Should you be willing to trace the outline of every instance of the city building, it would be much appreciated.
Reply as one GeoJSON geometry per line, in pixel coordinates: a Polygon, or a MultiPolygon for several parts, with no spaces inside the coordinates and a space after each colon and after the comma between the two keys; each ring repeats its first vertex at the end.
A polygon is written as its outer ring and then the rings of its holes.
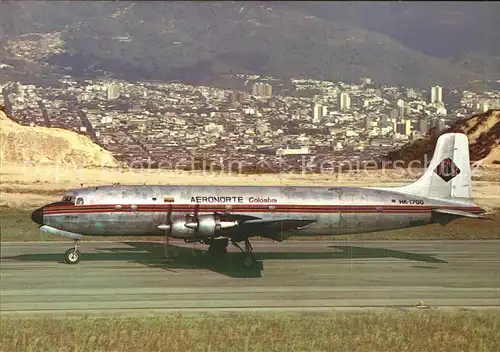
{"type": "Polygon", "coordinates": [[[108,84],[107,87],[106,92],[107,90],[107,98],[108,100],[112,100],[118,98],[119,95],[118,88],[116,85],[112,84],[108,84]]]}
{"type": "Polygon", "coordinates": [[[435,86],[431,87],[431,103],[441,103],[443,102],[442,97],[442,87],[438,86],[435,86]]]}
{"type": "Polygon", "coordinates": [[[489,110],[489,102],[487,101],[482,101],[481,104],[482,111],[485,112],[489,110]]]}
{"type": "Polygon", "coordinates": [[[360,84],[363,86],[370,85],[372,82],[371,78],[365,77],[364,77],[360,79],[360,84]]]}
{"type": "Polygon", "coordinates": [[[259,82],[252,84],[252,95],[261,96],[272,96],[272,87],[270,84],[259,82]]]}
{"type": "Polygon", "coordinates": [[[426,117],[420,117],[418,121],[417,127],[419,132],[420,132],[425,135],[426,134],[428,133],[428,118],[426,117]]]}
{"type": "Polygon", "coordinates": [[[244,92],[239,92],[233,91],[228,94],[228,103],[233,104],[238,103],[242,104],[246,102],[246,96],[244,92]]]}
{"type": "Polygon", "coordinates": [[[408,136],[411,135],[412,129],[412,127],[411,120],[407,119],[403,121],[404,125],[404,135],[408,136]]]}
{"type": "Polygon", "coordinates": [[[313,107],[313,122],[316,123],[320,121],[322,117],[327,115],[328,111],[327,107],[319,104],[314,104],[313,107]]]}
{"type": "Polygon", "coordinates": [[[398,109],[398,117],[403,117],[407,115],[408,109],[406,106],[399,106],[398,109]]]}
{"type": "Polygon", "coordinates": [[[397,134],[404,135],[405,133],[405,124],[401,122],[397,122],[399,123],[395,123],[395,131],[397,134]]]}
{"type": "Polygon", "coordinates": [[[277,149],[276,154],[277,156],[294,155],[308,155],[310,152],[309,147],[291,148],[288,147],[288,146],[285,148],[281,148],[277,149]]]}
{"type": "Polygon", "coordinates": [[[349,94],[347,92],[343,92],[339,94],[338,99],[338,106],[339,110],[346,110],[350,109],[351,105],[351,102],[349,94]]]}
{"type": "Polygon", "coordinates": [[[415,90],[411,88],[408,88],[406,94],[407,98],[412,99],[417,97],[415,90]]]}

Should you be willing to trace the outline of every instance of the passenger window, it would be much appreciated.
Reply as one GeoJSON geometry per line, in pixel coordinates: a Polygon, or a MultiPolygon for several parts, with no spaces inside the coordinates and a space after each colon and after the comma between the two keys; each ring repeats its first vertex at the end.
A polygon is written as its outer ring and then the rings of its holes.
{"type": "Polygon", "coordinates": [[[83,205],[84,203],[83,198],[79,197],[76,199],[76,205],[83,205]]]}

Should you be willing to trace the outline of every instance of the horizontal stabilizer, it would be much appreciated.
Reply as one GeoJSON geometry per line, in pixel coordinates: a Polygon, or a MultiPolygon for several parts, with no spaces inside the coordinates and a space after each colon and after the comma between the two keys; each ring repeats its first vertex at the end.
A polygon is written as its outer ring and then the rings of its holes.
{"type": "Polygon", "coordinates": [[[457,210],[447,209],[433,209],[433,212],[442,214],[451,215],[459,217],[465,217],[479,219],[485,219],[490,220],[490,218],[488,218],[482,215],[457,210]]]}

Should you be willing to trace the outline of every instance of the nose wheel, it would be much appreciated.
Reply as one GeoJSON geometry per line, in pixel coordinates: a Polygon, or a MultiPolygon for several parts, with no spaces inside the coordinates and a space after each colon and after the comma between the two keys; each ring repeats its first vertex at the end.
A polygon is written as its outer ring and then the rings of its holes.
{"type": "Polygon", "coordinates": [[[78,249],[78,240],[74,240],[74,248],[70,248],[70,249],[66,251],[64,259],[67,264],[78,264],[81,258],[81,255],[78,249]]]}

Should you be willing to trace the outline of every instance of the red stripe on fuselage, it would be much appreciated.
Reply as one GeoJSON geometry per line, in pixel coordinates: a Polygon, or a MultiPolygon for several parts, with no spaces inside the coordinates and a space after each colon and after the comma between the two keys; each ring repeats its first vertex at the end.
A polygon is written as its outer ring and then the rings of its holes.
{"type": "Polygon", "coordinates": [[[255,212],[292,213],[333,213],[337,212],[354,213],[425,213],[430,212],[434,209],[445,209],[465,211],[473,213],[483,213],[482,209],[478,207],[456,206],[425,206],[417,205],[413,206],[403,205],[326,205],[274,204],[269,204],[140,204],[136,205],[136,209],[132,209],[130,204],[102,204],[74,206],[60,205],[48,206],[44,208],[44,215],[71,214],[78,214],[115,212],[191,212],[195,211],[202,212],[246,212],[250,213],[255,212]]]}

